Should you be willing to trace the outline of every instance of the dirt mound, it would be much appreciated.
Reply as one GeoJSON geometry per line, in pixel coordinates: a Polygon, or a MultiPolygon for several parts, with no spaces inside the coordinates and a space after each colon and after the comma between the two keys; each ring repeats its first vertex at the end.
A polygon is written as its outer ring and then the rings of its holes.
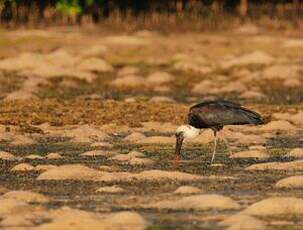
{"type": "Polygon", "coordinates": [[[146,86],[146,82],[144,78],[139,76],[131,75],[127,75],[129,76],[123,76],[125,77],[118,78],[110,82],[111,85],[116,87],[120,87],[122,88],[124,87],[129,88],[133,88],[142,87],[146,86]]]}
{"type": "Polygon", "coordinates": [[[259,230],[266,229],[266,223],[263,221],[251,216],[247,215],[239,214],[237,214],[226,218],[218,224],[220,225],[229,227],[229,229],[240,229],[255,230],[259,230]]]}
{"type": "Polygon", "coordinates": [[[246,168],[248,170],[289,170],[291,171],[300,170],[298,171],[303,170],[303,160],[296,160],[298,161],[286,162],[276,162],[264,163],[254,164],[246,168]]]}
{"type": "Polygon", "coordinates": [[[286,156],[299,158],[303,158],[303,148],[294,148],[296,149],[292,149],[286,156]]]}
{"type": "Polygon", "coordinates": [[[238,57],[233,58],[229,60],[222,61],[220,64],[221,67],[225,69],[228,68],[230,68],[234,66],[238,66],[255,65],[266,65],[270,64],[274,61],[274,57],[273,57],[267,53],[266,52],[257,50],[251,53],[248,53],[238,57]]]}
{"type": "Polygon", "coordinates": [[[279,188],[302,188],[303,186],[303,176],[291,176],[293,177],[288,177],[278,181],[275,186],[279,188]]]}
{"type": "Polygon", "coordinates": [[[175,194],[193,194],[202,193],[202,190],[196,187],[190,186],[181,186],[175,190],[174,193],[175,194]]]}
{"type": "Polygon", "coordinates": [[[0,151],[0,159],[2,160],[11,161],[15,161],[19,159],[19,158],[8,152],[2,151],[0,151]]]}
{"type": "Polygon", "coordinates": [[[35,170],[35,167],[29,164],[25,163],[21,163],[17,165],[12,168],[11,171],[16,172],[26,172],[35,170]]]}
{"type": "Polygon", "coordinates": [[[49,198],[41,194],[29,191],[10,191],[1,196],[2,198],[11,199],[15,199],[16,201],[20,201],[28,203],[42,203],[49,202],[49,198]]]}
{"type": "Polygon", "coordinates": [[[235,153],[230,157],[232,158],[269,158],[270,156],[266,153],[264,151],[256,150],[250,150],[246,151],[243,151],[235,153]]]}
{"type": "Polygon", "coordinates": [[[152,181],[170,180],[183,181],[191,181],[204,179],[204,177],[192,174],[174,171],[151,170],[138,173],[118,172],[104,172],[93,169],[77,164],[73,165],[67,165],[59,166],[53,169],[48,170],[44,172],[38,176],[37,180],[73,180],[96,181],[106,181],[110,182],[119,181],[129,181],[133,180],[152,181]]]}
{"type": "Polygon", "coordinates": [[[182,198],[178,200],[172,201],[160,201],[146,206],[146,207],[151,208],[163,209],[182,210],[205,210],[212,209],[221,210],[238,209],[240,206],[234,201],[228,197],[223,196],[219,195],[193,195],[195,196],[190,196],[182,198]]]}
{"type": "Polygon", "coordinates": [[[153,84],[162,84],[170,82],[174,80],[175,78],[174,76],[166,72],[156,72],[151,74],[146,78],[146,80],[147,82],[153,84]]]}
{"type": "Polygon", "coordinates": [[[96,157],[101,156],[106,157],[110,157],[117,154],[118,153],[116,153],[112,151],[96,150],[91,150],[93,151],[88,151],[81,154],[80,154],[81,156],[92,157],[96,157]]]}
{"type": "Polygon", "coordinates": [[[146,228],[148,224],[140,215],[134,212],[121,212],[115,213],[105,216],[103,216],[89,212],[73,209],[66,207],[62,207],[62,208],[49,212],[49,217],[52,221],[42,224],[34,229],[40,230],[61,229],[71,230],[76,228],[77,229],[89,230],[90,229],[106,229],[122,230],[126,226],[130,227],[135,230],[142,230],[146,228]]]}
{"type": "Polygon", "coordinates": [[[151,137],[146,137],[142,139],[139,139],[139,140],[135,142],[137,143],[144,144],[171,144],[175,143],[175,137],[159,136],[149,136],[151,137]]]}
{"type": "Polygon", "coordinates": [[[66,76],[71,77],[77,78],[91,82],[96,76],[90,72],[94,71],[101,72],[106,72],[113,71],[113,67],[107,63],[103,60],[99,58],[94,57],[82,59],[76,55],[72,55],[65,50],[61,49],[48,54],[28,53],[24,53],[18,56],[19,57],[8,58],[0,61],[0,70],[13,71],[17,71],[19,74],[27,76],[37,76],[43,78],[49,78],[66,76]]]}
{"type": "Polygon", "coordinates": [[[303,199],[292,197],[275,197],[273,198],[269,198],[258,202],[253,204],[243,211],[244,214],[256,215],[259,216],[274,215],[278,215],[289,214],[287,215],[296,214],[302,214],[303,212],[303,199]]]}
{"type": "Polygon", "coordinates": [[[101,187],[96,190],[97,193],[121,193],[125,191],[124,189],[118,186],[108,186],[104,187],[101,187]]]}

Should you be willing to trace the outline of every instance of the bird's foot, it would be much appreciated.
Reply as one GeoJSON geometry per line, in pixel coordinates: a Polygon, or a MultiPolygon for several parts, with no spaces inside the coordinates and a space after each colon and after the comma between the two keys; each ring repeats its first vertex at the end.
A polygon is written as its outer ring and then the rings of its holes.
{"type": "Polygon", "coordinates": [[[213,163],[213,159],[211,159],[210,163],[210,167],[213,163]]]}
{"type": "Polygon", "coordinates": [[[181,158],[180,155],[175,155],[173,162],[174,167],[175,166],[178,166],[180,163],[181,158]]]}

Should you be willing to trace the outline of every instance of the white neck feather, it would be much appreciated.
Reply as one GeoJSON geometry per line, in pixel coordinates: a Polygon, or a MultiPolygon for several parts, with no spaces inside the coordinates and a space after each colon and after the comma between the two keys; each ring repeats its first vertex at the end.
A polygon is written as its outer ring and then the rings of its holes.
{"type": "Polygon", "coordinates": [[[184,125],[180,126],[177,130],[177,132],[183,132],[184,139],[185,138],[187,138],[191,139],[197,137],[200,133],[200,129],[198,129],[192,126],[188,125],[184,125]]]}

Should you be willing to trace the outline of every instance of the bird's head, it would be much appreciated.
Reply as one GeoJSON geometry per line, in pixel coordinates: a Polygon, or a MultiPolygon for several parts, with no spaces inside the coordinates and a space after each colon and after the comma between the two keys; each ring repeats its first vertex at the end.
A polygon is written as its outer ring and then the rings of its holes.
{"type": "Polygon", "coordinates": [[[183,125],[178,127],[175,134],[176,138],[176,146],[175,153],[178,155],[180,155],[182,145],[183,141],[186,138],[190,138],[188,139],[194,138],[198,136],[200,132],[200,130],[193,127],[189,125],[183,125]]]}

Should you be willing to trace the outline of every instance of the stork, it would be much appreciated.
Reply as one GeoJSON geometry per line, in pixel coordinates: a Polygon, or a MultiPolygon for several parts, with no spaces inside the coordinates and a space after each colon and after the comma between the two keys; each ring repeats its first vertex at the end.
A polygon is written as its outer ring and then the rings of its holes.
{"type": "MultiPolygon", "coordinates": [[[[200,133],[202,129],[209,128],[213,130],[214,136],[214,149],[212,154],[211,163],[212,164],[214,160],[216,152],[217,145],[218,133],[222,130],[225,125],[243,125],[247,124],[260,125],[265,123],[261,115],[253,111],[243,107],[240,104],[228,101],[222,100],[215,101],[206,101],[195,105],[190,108],[187,116],[188,120],[188,125],[183,125],[178,127],[175,135],[176,137],[175,159],[175,163],[178,164],[180,160],[181,156],[181,149],[184,138],[189,138],[189,139],[197,137],[200,133]]],[[[227,143],[226,139],[223,140],[227,143]]]]}

